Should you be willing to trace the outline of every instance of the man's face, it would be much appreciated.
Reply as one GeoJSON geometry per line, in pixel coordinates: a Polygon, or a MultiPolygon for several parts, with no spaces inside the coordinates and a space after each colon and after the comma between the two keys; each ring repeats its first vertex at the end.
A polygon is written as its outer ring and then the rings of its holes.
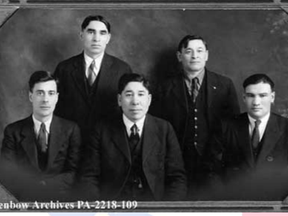
{"type": "Polygon", "coordinates": [[[111,35],[110,34],[105,24],[99,21],[91,21],[87,27],[83,30],[81,31],[80,36],[81,39],[83,43],[84,49],[86,54],[93,58],[95,58],[105,51],[106,47],[110,40],[111,35]]]}
{"type": "Polygon", "coordinates": [[[29,92],[29,100],[31,101],[33,108],[33,113],[35,117],[39,120],[40,120],[44,118],[52,116],[57,102],[58,100],[58,95],[56,82],[54,80],[50,80],[52,81],[40,82],[35,84],[33,89],[32,92],[29,92]]]}
{"type": "Polygon", "coordinates": [[[121,94],[118,94],[118,103],[120,107],[121,105],[124,114],[128,119],[134,122],[140,119],[145,116],[148,111],[151,101],[151,94],[149,94],[149,91],[145,88],[141,82],[129,82],[124,89],[121,94]]]}
{"type": "Polygon", "coordinates": [[[191,72],[199,72],[203,70],[205,66],[208,59],[208,51],[205,46],[202,40],[196,39],[194,40],[190,40],[186,48],[182,48],[181,52],[178,51],[177,54],[178,61],[182,64],[184,71],[188,73],[191,72]]]}
{"type": "Polygon", "coordinates": [[[245,91],[243,95],[243,99],[248,111],[249,115],[255,119],[259,119],[263,117],[269,113],[271,109],[271,105],[274,101],[275,97],[275,92],[272,92],[271,86],[267,83],[260,82],[262,83],[248,85],[245,89],[245,91]]]}

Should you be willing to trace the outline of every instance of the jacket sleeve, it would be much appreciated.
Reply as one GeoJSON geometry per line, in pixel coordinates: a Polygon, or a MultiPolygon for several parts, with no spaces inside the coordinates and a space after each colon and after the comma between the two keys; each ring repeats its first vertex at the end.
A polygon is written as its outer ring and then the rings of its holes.
{"type": "Polygon", "coordinates": [[[240,114],[240,108],[238,99],[236,90],[234,85],[232,81],[232,80],[229,79],[228,88],[227,109],[227,114],[231,117],[235,115],[240,114]]]}
{"type": "Polygon", "coordinates": [[[88,200],[96,200],[100,197],[99,182],[100,175],[101,169],[101,163],[100,159],[101,155],[101,150],[100,131],[98,128],[98,124],[97,124],[92,132],[90,137],[90,141],[84,151],[85,156],[81,165],[80,170],[80,174],[79,181],[82,197],[86,198],[88,200]]]}
{"type": "Polygon", "coordinates": [[[186,172],[184,166],[183,157],[181,152],[179,143],[178,143],[176,135],[170,123],[167,122],[168,126],[167,138],[166,147],[165,170],[165,194],[164,199],[171,200],[182,200],[186,198],[187,187],[187,183],[186,172]]]}

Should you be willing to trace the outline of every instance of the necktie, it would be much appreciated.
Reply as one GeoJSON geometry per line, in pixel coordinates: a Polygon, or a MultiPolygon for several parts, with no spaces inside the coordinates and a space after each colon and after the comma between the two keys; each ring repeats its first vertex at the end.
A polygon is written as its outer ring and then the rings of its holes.
{"type": "Polygon", "coordinates": [[[44,123],[41,123],[41,124],[38,137],[38,142],[39,148],[42,153],[45,153],[47,149],[46,138],[46,128],[44,123]]]}
{"type": "Polygon", "coordinates": [[[129,142],[130,140],[132,150],[134,150],[134,149],[138,143],[140,139],[139,132],[138,134],[138,129],[136,124],[134,124],[131,128],[130,130],[131,132],[129,139],[129,142]]]}
{"type": "Polygon", "coordinates": [[[252,134],[252,138],[251,142],[254,149],[256,149],[258,146],[260,139],[260,137],[259,126],[261,122],[260,120],[256,120],[255,122],[255,126],[252,134]]]}
{"type": "Polygon", "coordinates": [[[195,103],[199,90],[198,82],[198,78],[196,77],[192,79],[192,92],[193,102],[195,103]]]}
{"type": "Polygon", "coordinates": [[[93,60],[88,69],[88,81],[90,86],[92,86],[96,78],[96,69],[97,71],[95,60],[93,60]]]}

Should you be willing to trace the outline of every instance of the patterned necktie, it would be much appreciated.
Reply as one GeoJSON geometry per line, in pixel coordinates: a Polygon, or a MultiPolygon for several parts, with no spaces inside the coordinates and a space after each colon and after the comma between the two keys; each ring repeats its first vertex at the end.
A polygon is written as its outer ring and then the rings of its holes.
{"type": "Polygon", "coordinates": [[[39,129],[38,141],[37,139],[39,147],[39,148],[42,153],[45,153],[47,149],[46,139],[47,141],[46,134],[46,128],[44,123],[41,123],[40,130],[39,129]]]}
{"type": "Polygon", "coordinates": [[[96,69],[96,64],[95,60],[93,60],[88,69],[88,81],[90,86],[92,86],[96,78],[96,73],[97,67],[96,69]]]}
{"type": "Polygon", "coordinates": [[[256,120],[255,122],[255,126],[253,131],[252,136],[251,142],[254,149],[256,149],[258,146],[260,139],[260,137],[259,126],[261,122],[260,120],[256,120]]]}
{"type": "Polygon", "coordinates": [[[192,95],[194,104],[196,102],[196,98],[197,98],[199,92],[198,79],[197,77],[196,77],[192,79],[192,95]]]}
{"type": "Polygon", "coordinates": [[[131,132],[129,139],[129,142],[130,140],[132,150],[134,150],[134,149],[138,143],[140,139],[139,132],[138,134],[138,129],[136,124],[134,124],[131,128],[130,130],[131,132]]]}

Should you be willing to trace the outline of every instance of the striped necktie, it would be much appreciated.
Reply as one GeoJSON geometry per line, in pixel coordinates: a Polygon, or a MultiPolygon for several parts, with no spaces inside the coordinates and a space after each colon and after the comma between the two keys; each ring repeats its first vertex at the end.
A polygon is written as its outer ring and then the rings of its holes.
{"type": "Polygon", "coordinates": [[[197,98],[199,92],[198,79],[197,77],[196,77],[192,79],[192,95],[194,104],[196,102],[196,98],[197,98]]]}
{"type": "Polygon", "coordinates": [[[88,81],[90,86],[92,86],[96,78],[96,70],[97,72],[96,64],[95,60],[93,60],[88,69],[88,81]]]}

